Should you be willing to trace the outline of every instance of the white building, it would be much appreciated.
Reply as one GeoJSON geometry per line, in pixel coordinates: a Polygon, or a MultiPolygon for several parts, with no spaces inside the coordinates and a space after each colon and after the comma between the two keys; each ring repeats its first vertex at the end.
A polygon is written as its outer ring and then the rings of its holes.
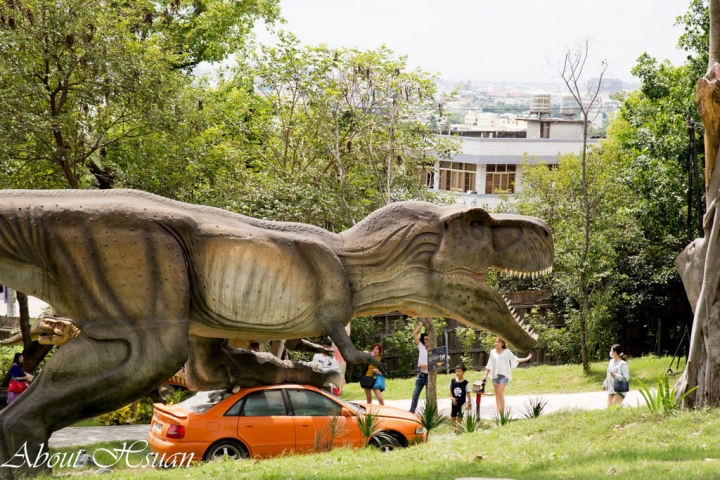
{"type": "MultiPolygon", "coordinates": [[[[537,118],[522,118],[527,124],[527,138],[490,138],[458,137],[462,142],[462,151],[449,161],[439,160],[427,178],[428,186],[431,191],[450,191],[458,194],[458,202],[470,205],[484,206],[491,209],[499,204],[501,194],[513,194],[522,191],[522,166],[527,155],[529,164],[541,162],[551,165],[557,164],[558,157],[564,154],[582,152],[583,120],[555,118],[541,116],[537,118]]],[[[598,139],[588,139],[589,144],[596,144],[598,139]]]]}

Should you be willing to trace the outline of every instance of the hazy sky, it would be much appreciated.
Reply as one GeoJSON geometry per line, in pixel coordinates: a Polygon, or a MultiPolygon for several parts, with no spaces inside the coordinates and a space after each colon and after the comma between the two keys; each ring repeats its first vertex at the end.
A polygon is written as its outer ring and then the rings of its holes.
{"type": "MultiPolygon", "coordinates": [[[[366,50],[385,44],[397,54],[408,54],[408,65],[432,72],[440,72],[443,78],[458,80],[509,80],[533,82],[555,81],[558,77],[551,66],[557,66],[566,48],[588,38],[592,40],[589,74],[593,77],[601,60],[610,62],[606,77],[634,81],[630,72],[639,55],[645,52],[659,59],[667,59],[677,66],[683,62],[687,54],[675,48],[682,29],[674,26],[676,17],[687,12],[689,0],[422,0],[281,0],[283,14],[287,21],[281,28],[295,33],[303,43],[313,45],[324,43],[334,47],[356,47],[366,50]]],[[[258,32],[262,43],[272,42],[270,35],[258,32]]]]}

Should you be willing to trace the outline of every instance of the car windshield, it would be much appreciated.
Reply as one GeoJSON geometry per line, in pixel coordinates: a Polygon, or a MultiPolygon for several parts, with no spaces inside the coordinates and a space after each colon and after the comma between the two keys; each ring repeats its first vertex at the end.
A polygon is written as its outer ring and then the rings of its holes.
{"type": "Polygon", "coordinates": [[[213,391],[203,391],[198,393],[178,404],[178,406],[186,410],[196,413],[203,413],[218,403],[233,394],[220,390],[215,390],[213,391]]]}
{"type": "Polygon", "coordinates": [[[357,414],[363,413],[365,410],[365,408],[357,404],[345,401],[339,397],[334,396],[333,399],[338,402],[344,407],[349,409],[357,414]]]}

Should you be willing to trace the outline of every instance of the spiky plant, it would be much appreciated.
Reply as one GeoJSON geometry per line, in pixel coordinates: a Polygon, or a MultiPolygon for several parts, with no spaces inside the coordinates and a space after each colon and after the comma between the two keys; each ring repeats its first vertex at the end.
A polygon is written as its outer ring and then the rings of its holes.
{"type": "Polygon", "coordinates": [[[493,419],[497,426],[504,426],[512,421],[510,408],[498,412],[494,415],[493,419]]]}
{"type": "Polygon", "coordinates": [[[541,396],[542,397],[530,397],[524,405],[525,410],[524,415],[527,419],[537,418],[541,415],[547,404],[548,400],[541,396]]]}
{"type": "Polygon", "coordinates": [[[461,429],[462,433],[470,433],[487,428],[485,421],[478,415],[468,413],[468,414],[464,416],[461,425],[461,429]]]}
{"type": "Polygon", "coordinates": [[[676,392],[674,387],[670,387],[668,374],[666,373],[657,379],[658,384],[657,389],[651,389],[645,385],[642,381],[638,380],[640,386],[639,391],[645,400],[647,408],[653,413],[660,413],[671,414],[678,410],[683,399],[694,391],[697,387],[693,388],[678,398],[676,398],[676,392]]]}
{"type": "Polygon", "coordinates": [[[380,426],[383,420],[378,416],[370,411],[366,411],[363,413],[359,414],[356,418],[359,429],[364,439],[364,446],[367,447],[371,438],[377,436],[381,431],[380,426]]]}
{"type": "Polygon", "coordinates": [[[426,431],[426,442],[428,439],[431,431],[445,424],[449,423],[450,419],[439,412],[437,402],[426,402],[420,406],[419,411],[416,415],[419,421],[426,431]]]}

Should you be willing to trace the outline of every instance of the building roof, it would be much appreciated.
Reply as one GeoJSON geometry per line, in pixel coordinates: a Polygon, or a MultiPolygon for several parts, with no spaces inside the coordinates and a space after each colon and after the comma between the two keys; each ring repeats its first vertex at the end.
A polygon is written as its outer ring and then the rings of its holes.
{"type": "MultiPolygon", "coordinates": [[[[460,137],[462,144],[462,151],[450,161],[474,164],[519,164],[524,162],[524,156],[527,155],[529,163],[536,163],[543,161],[549,164],[556,164],[558,155],[581,152],[583,144],[582,139],[538,139],[516,138],[486,138],[460,137]]],[[[598,139],[588,139],[588,145],[597,144],[598,139]]]]}

